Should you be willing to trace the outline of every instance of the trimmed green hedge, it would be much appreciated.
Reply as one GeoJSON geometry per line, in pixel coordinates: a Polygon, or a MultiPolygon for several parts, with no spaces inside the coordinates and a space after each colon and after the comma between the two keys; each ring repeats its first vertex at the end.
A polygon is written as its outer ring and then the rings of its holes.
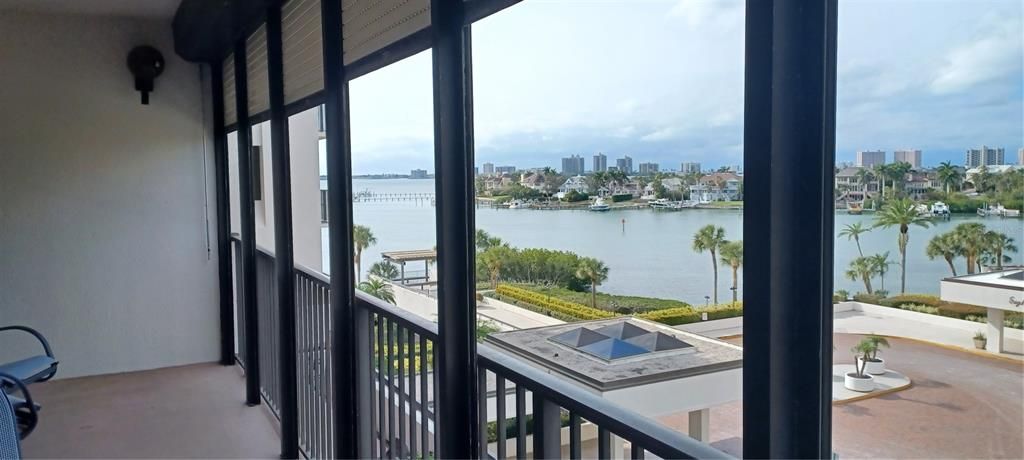
{"type": "Polygon", "coordinates": [[[702,321],[702,313],[707,313],[707,320],[714,320],[735,317],[743,315],[743,309],[742,302],[738,302],[734,304],[722,304],[704,308],[682,307],[659,310],[638,315],[638,317],[672,326],[697,322],[702,321]]]}
{"type": "MultiPolygon", "coordinates": [[[[596,296],[597,303],[596,308],[621,314],[641,314],[649,311],[690,306],[688,303],[672,299],[665,299],[635,296],[618,295],[598,292],[596,296]]],[[[514,284],[514,286],[547,296],[554,297],[570,302],[589,306],[592,300],[590,292],[577,291],[555,286],[544,286],[524,284],[514,284]]]]}
{"type": "Polygon", "coordinates": [[[632,194],[617,194],[611,196],[612,202],[621,202],[628,201],[634,198],[632,194]]]}
{"type": "Polygon", "coordinates": [[[567,321],[603,319],[615,317],[614,313],[544,295],[525,289],[506,284],[499,284],[495,292],[499,295],[526,303],[524,307],[567,321]]]}

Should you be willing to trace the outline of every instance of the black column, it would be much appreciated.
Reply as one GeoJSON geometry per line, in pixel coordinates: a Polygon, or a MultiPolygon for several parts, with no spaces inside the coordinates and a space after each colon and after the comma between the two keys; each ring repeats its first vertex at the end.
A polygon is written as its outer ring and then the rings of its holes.
{"type": "Polygon", "coordinates": [[[248,116],[246,53],[245,39],[236,42],[234,51],[235,85],[237,120],[240,218],[241,259],[242,271],[242,301],[245,314],[246,361],[245,365],[246,383],[246,403],[253,406],[260,404],[259,332],[256,293],[256,266],[255,219],[253,193],[253,186],[251,128],[248,116]]]}
{"type": "Polygon", "coordinates": [[[480,455],[479,444],[483,435],[478,428],[476,341],[475,264],[474,236],[475,232],[473,166],[470,40],[469,26],[464,26],[463,0],[431,0],[431,23],[433,50],[433,71],[436,205],[437,219],[439,338],[439,386],[437,390],[439,430],[438,458],[475,458],[480,455]]]}
{"type": "Polygon", "coordinates": [[[836,21],[836,0],[747,0],[746,5],[746,35],[744,161],[745,170],[744,245],[744,456],[751,458],[827,458],[831,457],[831,366],[832,353],[833,207],[836,21]]]}
{"type": "Polygon", "coordinates": [[[230,211],[228,149],[224,121],[223,76],[221,63],[209,63],[213,119],[213,137],[215,161],[215,184],[217,220],[216,226],[218,265],[221,349],[221,365],[233,365],[235,360],[235,340],[233,302],[232,263],[230,236],[230,211]]]}
{"type": "Polygon", "coordinates": [[[365,316],[358,315],[354,303],[355,276],[354,267],[351,168],[348,85],[342,60],[342,15],[341,0],[322,0],[325,101],[325,123],[328,189],[329,240],[332,335],[333,356],[332,369],[335,385],[334,412],[336,419],[333,433],[337,458],[368,458],[368,431],[370,420],[368,413],[360,409],[359,391],[370,383],[370,375],[357,365],[357,358],[366,350],[369,342],[357,340],[358,329],[367,329],[365,316]]]}
{"type": "Polygon", "coordinates": [[[285,110],[283,72],[281,17],[280,7],[272,6],[267,9],[266,28],[266,42],[269,88],[273,191],[274,197],[275,261],[275,278],[279,316],[279,357],[281,444],[281,458],[288,459],[299,458],[298,423],[296,317],[293,267],[294,263],[291,194],[290,154],[288,116],[285,110]]]}

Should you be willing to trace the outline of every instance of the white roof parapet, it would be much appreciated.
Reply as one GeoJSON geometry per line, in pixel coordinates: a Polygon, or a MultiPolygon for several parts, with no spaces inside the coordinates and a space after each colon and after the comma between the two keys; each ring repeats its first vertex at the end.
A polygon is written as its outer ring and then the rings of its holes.
{"type": "Polygon", "coordinates": [[[976,274],[965,275],[943,279],[940,284],[940,298],[945,301],[955,302],[1015,312],[1024,312],[1024,268],[1014,268],[1005,270],[976,274]]]}

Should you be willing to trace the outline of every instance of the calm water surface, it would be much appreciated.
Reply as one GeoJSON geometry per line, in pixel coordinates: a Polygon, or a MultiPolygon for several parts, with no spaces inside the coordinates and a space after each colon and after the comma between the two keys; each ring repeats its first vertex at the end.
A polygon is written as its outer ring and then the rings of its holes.
{"type": "MultiPolygon", "coordinates": [[[[712,224],[724,227],[727,239],[742,239],[742,212],[734,210],[687,210],[676,212],[658,212],[646,209],[604,212],[572,211],[512,210],[477,207],[477,226],[519,248],[538,247],[570,251],[602,260],[609,268],[609,279],[599,289],[607,292],[677,299],[701,305],[713,291],[711,255],[694,253],[691,248],[693,234],[703,225],[712,224]]],[[[357,224],[369,226],[379,242],[363,253],[363,272],[385,251],[432,248],[436,245],[435,209],[427,201],[354,204],[354,219],[357,224]]],[[[979,221],[1016,239],[1019,247],[1024,236],[1024,222],[1020,219],[981,218],[970,216],[956,216],[950,221],[937,221],[929,228],[912,227],[909,238],[907,292],[938,294],[940,278],[951,275],[944,260],[928,260],[924,251],[930,237],[950,230],[959,223],[979,221]]],[[[379,180],[355,179],[352,188],[357,191],[368,190],[381,193],[433,192],[434,180],[379,180]]],[[[850,261],[858,255],[855,244],[837,236],[835,250],[835,287],[853,292],[863,290],[863,284],[846,279],[842,274],[850,261]]],[[[865,255],[889,251],[891,260],[898,262],[897,229],[874,229],[860,239],[865,255]]],[[[719,263],[719,301],[730,299],[731,270],[719,263]]],[[[874,220],[870,214],[858,216],[836,214],[836,232],[845,225],[859,221],[870,226],[874,220]]],[[[899,284],[899,267],[894,265],[884,279],[886,289],[897,292],[899,284]]],[[[1010,255],[1017,264],[1021,259],[1019,252],[1010,255]]],[[[957,262],[957,269],[962,272],[964,261],[957,262]]],[[[742,270],[739,290],[742,295],[742,270]]]]}

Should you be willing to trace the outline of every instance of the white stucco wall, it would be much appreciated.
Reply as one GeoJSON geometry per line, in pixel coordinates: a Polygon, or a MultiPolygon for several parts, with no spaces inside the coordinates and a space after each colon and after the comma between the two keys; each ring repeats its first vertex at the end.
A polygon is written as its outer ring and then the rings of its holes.
{"type": "MultiPolygon", "coordinates": [[[[0,11],[0,105],[3,114],[0,126],[0,324],[27,324],[45,333],[61,361],[58,378],[163,367],[218,360],[218,295],[212,148],[204,122],[203,91],[199,66],[180,60],[174,53],[170,21],[86,16],[51,16],[0,11]],[[156,82],[149,106],[142,106],[125,62],[129,50],[144,43],[157,47],[166,58],[166,69],[156,82]]],[[[0,362],[22,355],[33,342],[0,333],[0,362]]]]}

